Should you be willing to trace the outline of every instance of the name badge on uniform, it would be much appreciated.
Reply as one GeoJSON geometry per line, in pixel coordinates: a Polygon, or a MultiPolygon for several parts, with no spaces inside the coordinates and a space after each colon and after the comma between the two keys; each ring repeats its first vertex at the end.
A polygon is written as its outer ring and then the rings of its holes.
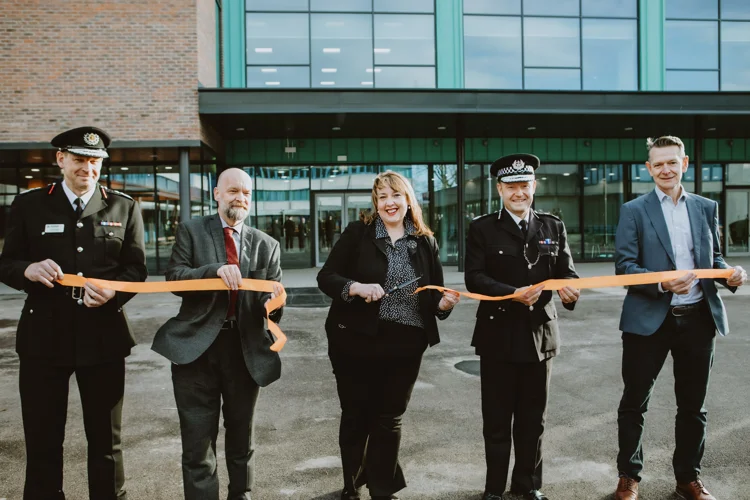
{"type": "Polygon", "coordinates": [[[46,224],[45,227],[43,234],[48,234],[63,233],[64,231],[64,224],[46,224]]]}

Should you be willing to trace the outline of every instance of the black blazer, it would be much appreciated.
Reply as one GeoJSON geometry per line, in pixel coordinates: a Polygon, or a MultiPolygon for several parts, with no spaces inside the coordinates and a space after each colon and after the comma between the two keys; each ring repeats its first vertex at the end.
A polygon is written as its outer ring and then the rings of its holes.
{"type": "MultiPolygon", "coordinates": [[[[577,278],[563,222],[555,216],[531,211],[526,242],[521,231],[507,211],[502,210],[501,217],[497,212],[477,218],[471,223],[467,239],[465,265],[465,283],[469,291],[486,295],[497,296],[512,294],[518,288],[539,283],[548,279],[560,279],[577,278]],[[524,258],[524,247],[527,242],[528,247],[524,258]],[[529,269],[527,259],[534,265],[529,269]]],[[[533,308],[511,301],[482,301],[479,306],[472,344],[479,355],[506,355],[508,336],[514,334],[521,325],[531,330],[540,360],[556,355],[559,347],[559,335],[556,310],[551,291],[544,291],[533,308]]],[[[573,310],[576,303],[563,304],[566,309],[573,310]]]]}
{"type": "MultiPolygon", "coordinates": [[[[332,250],[325,264],[317,276],[319,288],[333,300],[325,326],[329,339],[329,343],[343,341],[351,335],[377,335],[380,301],[368,303],[360,297],[356,297],[350,302],[344,301],[341,295],[344,288],[349,281],[364,283],[377,283],[384,287],[388,266],[385,241],[376,239],[375,225],[357,221],[349,224],[332,250]],[[338,334],[346,332],[344,336],[338,334]]],[[[432,236],[406,236],[417,242],[416,250],[410,252],[411,262],[417,276],[423,276],[418,282],[419,286],[430,285],[443,286],[443,275],[437,244],[432,236]]],[[[428,290],[419,293],[419,305],[429,345],[440,343],[436,315],[442,294],[435,290],[428,290]]]]}

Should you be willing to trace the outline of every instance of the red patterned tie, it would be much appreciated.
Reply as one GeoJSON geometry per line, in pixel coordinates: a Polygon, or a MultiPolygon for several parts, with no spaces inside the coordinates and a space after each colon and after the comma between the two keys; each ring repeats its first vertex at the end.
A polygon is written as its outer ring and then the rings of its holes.
{"type": "MultiPolygon", "coordinates": [[[[237,251],[233,237],[234,229],[229,227],[224,227],[224,233],[225,245],[227,257],[227,263],[231,265],[235,265],[239,266],[239,261],[237,251]]],[[[227,314],[227,319],[235,316],[236,303],[238,294],[238,291],[230,291],[230,299],[229,308],[227,314]]]]}

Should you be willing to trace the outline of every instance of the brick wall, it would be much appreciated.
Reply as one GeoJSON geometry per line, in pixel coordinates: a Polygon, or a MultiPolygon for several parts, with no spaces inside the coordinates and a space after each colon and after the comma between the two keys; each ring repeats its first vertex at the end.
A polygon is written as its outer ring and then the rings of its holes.
{"type": "Polygon", "coordinates": [[[0,11],[0,134],[0,142],[45,142],[64,129],[85,124],[100,126],[118,140],[199,140],[212,134],[202,132],[198,112],[198,8],[195,0],[2,0],[0,11]]]}
{"type": "Polygon", "coordinates": [[[204,87],[213,88],[217,87],[217,63],[216,59],[217,43],[217,37],[216,28],[217,24],[216,13],[216,0],[197,0],[198,59],[198,79],[200,84],[204,87]]]}

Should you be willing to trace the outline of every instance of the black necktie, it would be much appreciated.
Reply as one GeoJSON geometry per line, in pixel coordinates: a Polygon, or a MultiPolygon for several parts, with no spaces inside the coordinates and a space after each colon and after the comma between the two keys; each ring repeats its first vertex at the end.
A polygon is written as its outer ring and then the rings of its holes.
{"type": "Polygon", "coordinates": [[[524,241],[526,240],[527,236],[527,223],[525,219],[524,219],[519,222],[519,226],[522,232],[523,237],[524,241]]]}
{"type": "Polygon", "coordinates": [[[81,220],[80,219],[83,211],[83,202],[81,198],[76,198],[75,202],[76,208],[76,213],[77,219],[81,220]]]}

